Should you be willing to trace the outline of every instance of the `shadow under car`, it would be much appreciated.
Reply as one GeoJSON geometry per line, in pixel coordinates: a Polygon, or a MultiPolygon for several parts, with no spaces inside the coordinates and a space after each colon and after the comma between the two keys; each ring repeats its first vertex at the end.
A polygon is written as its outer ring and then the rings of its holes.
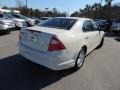
{"type": "Polygon", "coordinates": [[[55,71],[50,70],[42,66],[31,62],[27,60],[18,54],[17,55],[11,56],[6,58],[0,59],[0,90],[39,90],[49,85],[58,81],[63,77],[67,76],[73,73],[74,71],[73,69],[67,70],[69,69],[65,70],[59,71],[59,73],[55,71]]]}

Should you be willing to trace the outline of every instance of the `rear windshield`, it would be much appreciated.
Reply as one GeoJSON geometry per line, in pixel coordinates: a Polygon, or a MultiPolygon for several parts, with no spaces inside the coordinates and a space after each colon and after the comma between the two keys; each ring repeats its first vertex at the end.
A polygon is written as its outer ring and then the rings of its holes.
{"type": "Polygon", "coordinates": [[[61,18],[53,18],[51,19],[50,19],[40,24],[38,24],[38,26],[45,27],[53,28],[62,29],[68,30],[72,28],[72,27],[75,23],[77,20],[77,19],[61,18]]]}

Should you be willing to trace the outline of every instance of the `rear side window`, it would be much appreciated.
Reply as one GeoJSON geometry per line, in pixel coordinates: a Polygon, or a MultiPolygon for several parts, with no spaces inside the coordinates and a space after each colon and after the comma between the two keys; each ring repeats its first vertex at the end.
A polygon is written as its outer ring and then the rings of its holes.
{"type": "Polygon", "coordinates": [[[83,25],[83,31],[85,32],[94,30],[93,29],[93,27],[91,21],[85,21],[83,25]]]}
{"type": "Polygon", "coordinates": [[[56,28],[61,29],[70,30],[75,23],[76,23],[77,19],[61,18],[53,18],[51,19],[50,19],[42,23],[41,23],[37,25],[43,27],[56,28]]]}
{"type": "MultiPolygon", "coordinates": [[[[95,29],[96,31],[98,27],[97,26],[95,22],[93,21],[91,21],[93,28],[93,32],[95,29]]],[[[103,24],[103,22],[100,23],[103,24]]]]}
{"type": "Polygon", "coordinates": [[[95,22],[93,21],[87,20],[89,21],[85,21],[83,25],[83,30],[84,32],[93,31],[97,30],[97,26],[95,22]]]}

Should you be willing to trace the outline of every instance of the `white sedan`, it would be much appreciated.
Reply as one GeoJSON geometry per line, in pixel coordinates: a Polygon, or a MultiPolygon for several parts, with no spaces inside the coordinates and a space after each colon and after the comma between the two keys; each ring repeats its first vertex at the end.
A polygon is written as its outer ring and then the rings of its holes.
{"type": "Polygon", "coordinates": [[[98,48],[99,48],[103,45],[104,37],[104,31],[101,31],[97,29],[96,25],[92,19],[85,18],[69,17],[56,17],[58,18],[53,18],[46,21],[42,23],[37,26],[32,27],[28,28],[25,28],[20,31],[19,50],[20,55],[21,55],[31,61],[46,67],[51,69],[54,70],[60,70],[69,68],[74,67],[75,69],[79,69],[83,64],[85,59],[85,56],[88,54],[97,47],[98,48]]]}
{"type": "Polygon", "coordinates": [[[13,21],[9,19],[6,18],[6,16],[5,18],[3,14],[0,14],[0,32],[5,32],[9,33],[11,29],[14,29],[15,27],[15,25],[13,21]]]}

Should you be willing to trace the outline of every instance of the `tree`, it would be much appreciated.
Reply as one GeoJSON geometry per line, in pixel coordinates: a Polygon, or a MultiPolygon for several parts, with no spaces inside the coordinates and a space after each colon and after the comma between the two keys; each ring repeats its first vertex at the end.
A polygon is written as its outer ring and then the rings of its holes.
{"type": "Polygon", "coordinates": [[[105,0],[107,7],[108,11],[107,9],[108,15],[108,19],[112,18],[111,17],[111,5],[113,0],[105,0]]]}
{"type": "Polygon", "coordinates": [[[1,7],[4,9],[9,9],[9,7],[5,6],[1,7]]]}
{"type": "Polygon", "coordinates": [[[73,13],[72,12],[71,17],[77,16],[75,17],[79,17],[79,12],[77,11],[73,13]]]}

